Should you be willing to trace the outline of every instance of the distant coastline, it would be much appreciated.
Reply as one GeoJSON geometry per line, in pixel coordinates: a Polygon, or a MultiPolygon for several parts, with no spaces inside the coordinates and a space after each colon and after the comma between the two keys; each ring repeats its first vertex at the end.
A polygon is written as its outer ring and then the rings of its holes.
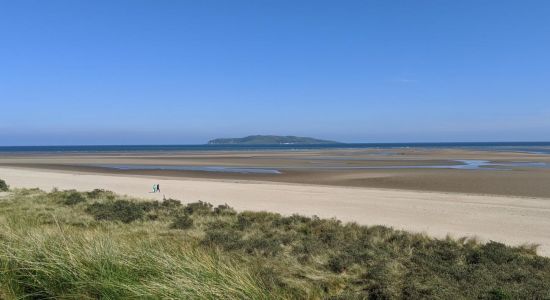
{"type": "Polygon", "coordinates": [[[46,146],[0,146],[0,153],[59,153],[72,152],[76,153],[99,152],[141,152],[192,151],[251,151],[278,150],[282,151],[303,150],[344,149],[384,149],[417,148],[439,149],[444,148],[501,151],[523,152],[537,154],[550,154],[550,142],[446,142],[444,143],[348,143],[326,144],[219,144],[159,145],[68,145],[46,146]]]}
{"type": "Polygon", "coordinates": [[[241,138],[219,138],[211,140],[207,143],[210,145],[232,145],[236,144],[241,145],[286,145],[291,145],[298,144],[305,145],[328,144],[340,144],[339,142],[327,140],[318,139],[309,137],[287,136],[269,135],[252,135],[241,138]]]}

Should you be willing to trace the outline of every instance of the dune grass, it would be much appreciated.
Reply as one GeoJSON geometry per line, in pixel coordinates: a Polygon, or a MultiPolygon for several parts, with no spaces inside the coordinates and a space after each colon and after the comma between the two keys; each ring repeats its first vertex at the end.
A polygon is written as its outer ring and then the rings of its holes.
{"type": "Polygon", "coordinates": [[[480,243],[472,239],[434,239],[422,234],[414,234],[379,226],[361,226],[353,223],[343,224],[337,220],[312,218],[297,215],[287,216],[264,212],[237,212],[227,205],[215,207],[207,203],[200,202],[183,205],[178,201],[170,199],[161,202],[132,199],[101,190],[87,192],[65,191],[44,192],[39,190],[21,189],[0,197],[0,299],[40,298],[87,299],[169,298],[176,299],[475,299],[550,299],[550,259],[536,255],[535,247],[510,247],[496,242],[480,243]]]}

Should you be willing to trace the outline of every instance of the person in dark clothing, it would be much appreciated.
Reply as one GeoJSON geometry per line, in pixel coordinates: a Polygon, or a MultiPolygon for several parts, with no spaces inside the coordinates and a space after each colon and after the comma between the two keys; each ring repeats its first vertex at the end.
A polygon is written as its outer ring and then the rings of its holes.
{"type": "Polygon", "coordinates": [[[160,192],[160,186],[158,183],[156,187],[157,192],[160,192]]]}

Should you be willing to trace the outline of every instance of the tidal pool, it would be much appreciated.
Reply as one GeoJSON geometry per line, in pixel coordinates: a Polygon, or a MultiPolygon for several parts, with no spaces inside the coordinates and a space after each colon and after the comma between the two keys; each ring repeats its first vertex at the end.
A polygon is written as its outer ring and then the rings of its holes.
{"type": "Polygon", "coordinates": [[[280,174],[280,171],[275,169],[258,168],[244,167],[236,167],[214,166],[196,166],[154,165],[127,165],[107,164],[102,165],[93,165],[98,167],[114,169],[121,170],[169,170],[192,171],[221,172],[229,173],[254,174],[280,174]]]}

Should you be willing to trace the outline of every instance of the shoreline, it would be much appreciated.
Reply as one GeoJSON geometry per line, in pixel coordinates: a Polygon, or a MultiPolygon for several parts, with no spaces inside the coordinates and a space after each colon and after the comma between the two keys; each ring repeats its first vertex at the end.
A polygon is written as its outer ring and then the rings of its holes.
{"type": "MultiPolygon", "coordinates": [[[[63,162],[34,162],[0,163],[0,167],[58,171],[79,172],[90,174],[103,174],[123,176],[138,175],[178,179],[195,178],[201,180],[211,179],[218,180],[263,181],[274,183],[294,184],[303,184],[325,186],[387,189],[485,195],[494,195],[520,197],[550,198],[550,168],[520,168],[512,170],[475,170],[414,168],[406,169],[335,170],[282,169],[281,174],[223,172],[180,170],[123,170],[63,162]]],[[[141,163],[143,159],[131,159],[123,163],[141,163]]],[[[403,163],[399,162],[381,162],[386,165],[403,163]]],[[[260,165],[250,165],[250,167],[266,168],[260,165]]],[[[232,167],[222,161],[219,165],[232,167]]],[[[432,159],[431,164],[440,163],[432,159]]],[[[122,160],[114,157],[112,161],[122,160]]]]}
{"type": "MultiPolygon", "coordinates": [[[[233,175],[236,173],[232,173],[201,171],[176,171],[179,172],[187,172],[190,174],[178,174],[174,175],[162,173],[170,170],[157,170],[161,172],[157,174],[147,172],[154,170],[132,170],[122,170],[103,168],[93,166],[82,168],[82,166],[50,166],[0,165],[0,172],[3,168],[9,169],[52,172],[65,174],[80,175],[101,175],[117,177],[130,177],[166,180],[179,180],[190,181],[240,183],[245,184],[262,184],[285,185],[320,187],[338,187],[350,189],[359,189],[389,191],[396,191],[443,194],[471,196],[503,197],[513,199],[546,199],[550,202],[550,197],[541,197],[525,195],[496,194],[486,193],[460,192],[431,190],[411,189],[384,187],[375,187],[346,185],[292,182],[269,180],[262,178],[257,178],[249,179],[245,178],[221,177],[210,176],[213,174],[226,175],[233,175]],[[205,176],[198,176],[203,173],[205,176]]],[[[242,174],[257,177],[257,175],[266,176],[273,176],[277,174],[266,174],[257,173],[253,174],[242,174]]]]}

